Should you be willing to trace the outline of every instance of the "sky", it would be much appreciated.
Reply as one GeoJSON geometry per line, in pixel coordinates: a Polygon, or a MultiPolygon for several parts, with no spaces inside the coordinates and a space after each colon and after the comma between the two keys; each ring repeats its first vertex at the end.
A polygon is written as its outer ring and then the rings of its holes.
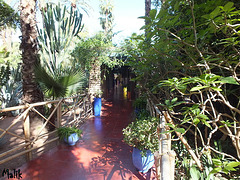
{"type": "MultiPolygon", "coordinates": [[[[122,31],[116,35],[117,36],[112,39],[116,43],[123,40],[128,37],[130,37],[132,33],[136,32],[137,33],[141,33],[140,29],[144,24],[144,20],[137,17],[144,16],[145,12],[145,1],[143,0],[112,0],[113,2],[114,7],[113,11],[114,19],[114,32],[122,31]]],[[[99,10],[100,12],[99,4],[100,4],[99,0],[89,0],[91,1],[87,3],[93,8],[93,10],[89,12],[89,17],[86,15],[83,16],[83,22],[85,27],[86,27],[90,34],[93,34],[101,29],[99,17],[100,17],[99,10]]]]}
{"type": "MultiPolygon", "coordinates": [[[[144,20],[137,17],[144,16],[145,12],[145,1],[143,0],[112,0],[114,7],[113,11],[114,19],[114,27],[113,31],[115,32],[119,32],[113,39],[113,43],[118,44],[126,38],[131,36],[132,33],[141,33],[144,31],[140,31],[140,29],[144,24],[144,20]]],[[[89,11],[89,15],[83,13],[83,20],[84,28],[88,31],[90,35],[94,35],[97,32],[101,30],[100,22],[99,17],[100,17],[99,10],[100,12],[99,4],[100,4],[99,0],[85,0],[85,1],[91,8],[89,11]]],[[[14,37],[15,40],[19,41],[19,37],[20,31],[19,29],[15,36],[14,37]]],[[[19,4],[13,2],[15,2],[15,0],[11,0],[13,6],[15,7],[19,4]]],[[[0,44],[1,46],[1,41],[0,44]]]]}

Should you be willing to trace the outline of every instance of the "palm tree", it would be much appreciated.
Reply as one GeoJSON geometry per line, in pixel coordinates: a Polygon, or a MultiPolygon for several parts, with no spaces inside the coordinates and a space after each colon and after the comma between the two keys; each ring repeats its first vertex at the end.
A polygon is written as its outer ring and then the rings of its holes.
{"type": "Polygon", "coordinates": [[[21,39],[21,45],[20,47],[22,51],[22,75],[23,97],[23,103],[29,103],[40,102],[44,100],[44,98],[43,94],[35,80],[35,75],[34,71],[35,65],[39,63],[37,53],[38,46],[37,43],[37,39],[36,18],[36,0],[20,0],[20,19],[22,36],[21,39]]]}

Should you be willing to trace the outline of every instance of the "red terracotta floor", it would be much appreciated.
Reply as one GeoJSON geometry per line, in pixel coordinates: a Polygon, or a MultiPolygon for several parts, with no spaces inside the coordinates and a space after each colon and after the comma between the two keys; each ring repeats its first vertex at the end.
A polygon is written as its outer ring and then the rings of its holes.
{"type": "Polygon", "coordinates": [[[122,140],[122,129],[131,121],[133,109],[130,101],[123,97],[122,93],[117,93],[116,89],[114,96],[110,99],[103,101],[102,113],[101,117],[92,117],[81,127],[83,130],[83,138],[76,145],[71,147],[63,143],[62,143],[57,147],[42,155],[38,158],[29,162],[21,167],[22,177],[25,180],[82,180],[117,180],[152,179],[153,173],[151,169],[144,177],[142,174],[138,173],[132,163],[131,152],[132,148],[125,144],[122,140]]]}

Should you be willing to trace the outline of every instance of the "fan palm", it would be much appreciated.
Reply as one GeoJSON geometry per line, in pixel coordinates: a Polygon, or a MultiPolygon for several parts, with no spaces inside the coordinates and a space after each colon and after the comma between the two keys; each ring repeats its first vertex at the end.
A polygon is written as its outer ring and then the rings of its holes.
{"type": "Polygon", "coordinates": [[[40,65],[37,65],[35,71],[36,77],[38,82],[39,82],[42,89],[45,93],[45,94],[48,98],[52,97],[54,99],[61,97],[68,96],[72,94],[77,92],[80,89],[84,87],[84,82],[86,81],[86,77],[84,73],[85,72],[68,69],[62,69],[62,72],[57,74],[53,75],[47,72],[45,68],[40,65]]]}

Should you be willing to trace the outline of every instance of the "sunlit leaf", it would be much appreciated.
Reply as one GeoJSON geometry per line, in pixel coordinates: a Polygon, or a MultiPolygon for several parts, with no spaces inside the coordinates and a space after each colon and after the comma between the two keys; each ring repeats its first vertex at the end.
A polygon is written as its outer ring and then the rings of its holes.
{"type": "Polygon", "coordinates": [[[194,118],[193,121],[193,122],[196,126],[200,121],[198,118],[194,118]]]}
{"type": "Polygon", "coordinates": [[[185,129],[183,128],[178,128],[176,129],[175,130],[175,131],[181,133],[185,133],[185,129]]]}
{"type": "Polygon", "coordinates": [[[201,90],[207,88],[209,88],[209,86],[196,86],[198,87],[194,87],[189,91],[196,91],[201,90]]]}
{"type": "Polygon", "coordinates": [[[211,87],[211,89],[213,89],[215,91],[222,91],[222,89],[215,87],[211,87]]]}
{"type": "Polygon", "coordinates": [[[214,164],[214,165],[218,166],[222,166],[222,163],[220,159],[212,159],[212,160],[214,164]]]}

